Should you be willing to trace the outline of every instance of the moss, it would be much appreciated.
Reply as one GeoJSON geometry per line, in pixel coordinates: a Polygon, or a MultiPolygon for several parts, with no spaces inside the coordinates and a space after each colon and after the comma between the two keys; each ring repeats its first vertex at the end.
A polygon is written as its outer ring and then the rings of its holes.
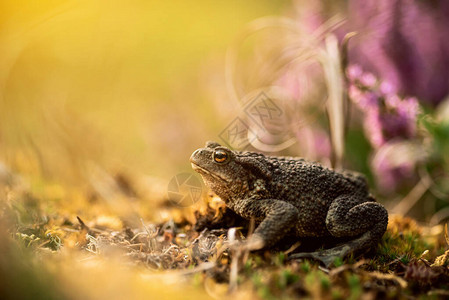
{"type": "MultiPolygon", "coordinates": [[[[427,249],[428,253],[423,257],[431,263],[448,249],[443,232],[436,236],[431,236],[427,233],[434,231],[420,226],[413,219],[396,216],[391,216],[389,226],[380,243],[378,248],[363,257],[351,256],[341,259],[337,259],[332,270],[321,269],[318,263],[312,260],[290,261],[284,251],[263,251],[241,255],[236,259],[234,252],[221,248],[224,243],[226,229],[216,228],[218,234],[213,234],[207,229],[201,233],[193,230],[194,224],[186,218],[175,223],[171,220],[158,224],[149,224],[145,221],[145,227],[125,227],[125,222],[100,222],[105,219],[98,216],[91,219],[83,216],[83,221],[76,221],[76,215],[70,223],[62,214],[50,215],[44,207],[40,207],[33,213],[28,213],[27,204],[46,203],[41,199],[29,201],[35,197],[28,196],[22,203],[19,198],[15,205],[3,210],[4,214],[20,217],[8,218],[12,223],[8,230],[13,233],[20,249],[39,253],[46,249],[58,254],[64,249],[106,258],[113,249],[119,249],[135,264],[150,269],[164,270],[169,269],[187,270],[192,275],[190,280],[191,286],[201,289],[212,281],[224,288],[230,280],[231,264],[238,258],[237,290],[249,289],[262,299],[290,299],[299,297],[329,299],[357,299],[368,293],[379,298],[395,298],[407,295],[426,295],[430,291],[447,288],[444,284],[444,279],[448,272],[447,262],[438,268],[425,265],[426,261],[420,258],[427,249]],[[216,262],[207,272],[196,272],[197,268],[208,262],[216,262]],[[400,288],[401,281],[408,283],[406,287],[400,288]]],[[[42,260],[43,267],[50,261],[42,260]]],[[[67,261],[68,266],[77,261],[67,261]]],[[[110,213],[110,218],[119,218],[110,213]]]]}

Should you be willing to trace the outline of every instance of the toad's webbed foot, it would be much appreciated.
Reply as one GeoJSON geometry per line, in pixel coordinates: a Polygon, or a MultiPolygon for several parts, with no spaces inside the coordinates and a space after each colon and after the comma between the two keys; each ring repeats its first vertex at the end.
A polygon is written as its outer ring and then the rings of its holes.
{"type": "Polygon", "coordinates": [[[322,262],[327,268],[333,264],[337,258],[343,258],[352,253],[361,254],[362,250],[367,250],[369,249],[368,245],[374,245],[376,240],[373,237],[373,233],[369,231],[357,238],[341,245],[332,248],[314,252],[310,252],[296,253],[289,256],[289,259],[311,258],[316,260],[322,262]]]}
{"type": "Polygon", "coordinates": [[[289,256],[289,259],[297,259],[308,258],[313,259],[320,262],[327,268],[329,268],[339,256],[338,254],[334,255],[327,255],[322,253],[325,251],[318,251],[316,252],[312,252],[306,253],[308,252],[294,254],[289,256]]]}
{"type": "Polygon", "coordinates": [[[351,253],[352,251],[350,244],[344,244],[339,246],[321,251],[297,253],[290,255],[288,259],[295,259],[310,258],[318,261],[324,264],[326,268],[330,267],[335,261],[338,258],[342,258],[351,253]]]}

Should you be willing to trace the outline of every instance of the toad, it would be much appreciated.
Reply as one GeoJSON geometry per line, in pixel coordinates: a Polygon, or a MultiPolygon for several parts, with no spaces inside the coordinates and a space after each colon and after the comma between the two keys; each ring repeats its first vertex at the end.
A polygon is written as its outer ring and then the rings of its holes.
{"type": "Polygon", "coordinates": [[[255,231],[244,244],[245,249],[256,250],[273,246],[289,233],[298,238],[317,237],[324,240],[328,238],[349,238],[346,242],[332,248],[314,252],[293,254],[289,258],[301,258],[308,257],[321,261],[327,266],[331,265],[337,257],[344,257],[352,253],[356,253],[376,247],[387,228],[388,214],[385,208],[374,199],[370,193],[364,176],[351,170],[336,171],[315,162],[311,162],[301,158],[268,156],[259,153],[234,151],[215,142],[207,142],[206,147],[198,149],[191,155],[190,160],[193,169],[201,175],[206,185],[225,202],[226,206],[245,219],[255,219],[257,226],[255,231]]]}

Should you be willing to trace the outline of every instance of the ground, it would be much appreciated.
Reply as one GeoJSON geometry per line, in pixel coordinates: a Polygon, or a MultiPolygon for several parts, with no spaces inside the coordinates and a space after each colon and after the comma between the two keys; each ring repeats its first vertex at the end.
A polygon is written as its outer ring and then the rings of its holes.
{"type": "MultiPolygon", "coordinates": [[[[63,206],[56,200],[45,199],[46,195],[34,195],[28,190],[12,186],[5,189],[5,201],[1,211],[3,228],[1,248],[3,255],[1,263],[4,286],[0,291],[7,298],[62,298],[77,299],[83,297],[88,299],[129,297],[145,298],[149,295],[158,295],[162,298],[172,298],[181,295],[185,298],[201,298],[234,296],[265,299],[310,297],[323,299],[393,298],[412,298],[421,296],[440,297],[449,296],[449,239],[447,229],[442,225],[426,227],[407,217],[391,215],[388,228],[378,248],[362,257],[350,257],[344,261],[337,260],[334,267],[325,269],[316,262],[307,260],[289,260],[289,254],[309,245],[292,242],[287,246],[251,253],[228,249],[226,241],[245,238],[252,230],[250,225],[225,208],[218,198],[210,195],[191,208],[179,208],[166,200],[151,209],[159,217],[144,216],[133,222],[109,207],[94,196],[83,201],[90,201],[89,208],[80,207],[74,212],[76,205],[87,204],[81,201],[63,206]]],[[[47,196],[59,190],[53,186],[47,196]]],[[[143,211],[151,208],[142,206],[143,211]]],[[[138,204],[138,191],[135,200],[138,204]]]]}

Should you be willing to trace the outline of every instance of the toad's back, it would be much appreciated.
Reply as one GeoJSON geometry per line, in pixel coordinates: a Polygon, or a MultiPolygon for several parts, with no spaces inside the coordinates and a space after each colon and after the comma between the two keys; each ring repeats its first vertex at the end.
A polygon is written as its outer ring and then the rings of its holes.
{"type": "Polygon", "coordinates": [[[330,202],[339,196],[348,194],[357,195],[361,198],[368,198],[368,188],[364,176],[356,172],[346,171],[338,172],[323,166],[318,163],[308,161],[301,158],[285,157],[273,157],[260,155],[259,159],[265,160],[267,166],[271,174],[271,178],[267,183],[267,187],[272,197],[278,197],[293,204],[296,202],[308,202],[309,205],[316,201],[330,202]]]}

